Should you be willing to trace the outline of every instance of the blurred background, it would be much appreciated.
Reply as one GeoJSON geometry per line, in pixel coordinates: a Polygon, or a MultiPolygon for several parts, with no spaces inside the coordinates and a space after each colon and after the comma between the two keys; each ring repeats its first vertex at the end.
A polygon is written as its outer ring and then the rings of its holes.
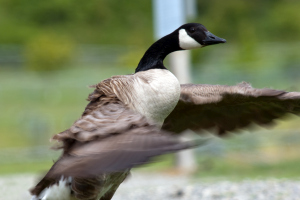
{"type": "MultiPolygon", "coordinates": [[[[0,0],[0,174],[6,174],[30,172],[37,173],[48,170],[60,152],[48,150],[52,144],[48,141],[51,136],[68,128],[82,113],[87,103],[86,99],[91,90],[89,86],[113,75],[133,73],[135,68],[145,51],[154,41],[152,1],[91,0],[83,2],[64,0],[41,1],[37,0],[0,0]]],[[[221,1],[217,0],[197,0],[196,5],[197,17],[187,21],[202,23],[214,34],[227,40],[226,44],[192,51],[192,83],[223,84],[233,85],[243,81],[251,82],[253,87],[266,87],[300,92],[300,0],[254,0],[250,1],[234,0],[221,1]]],[[[290,115],[288,122],[278,121],[278,127],[269,130],[257,127],[251,132],[243,131],[224,140],[216,138],[207,146],[197,149],[196,157],[198,165],[197,177],[259,178],[264,177],[283,177],[294,178],[300,176],[300,120],[290,115]]],[[[139,170],[168,172],[173,165],[173,155],[163,156],[164,161],[139,170]]]]}

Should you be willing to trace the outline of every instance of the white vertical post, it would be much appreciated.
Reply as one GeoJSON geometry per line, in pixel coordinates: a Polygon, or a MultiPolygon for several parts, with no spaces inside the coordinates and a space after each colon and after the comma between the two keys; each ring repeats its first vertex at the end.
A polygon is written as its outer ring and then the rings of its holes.
{"type": "Polygon", "coordinates": [[[182,51],[178,51],[174,52],[169,55],[169,59],[171,70],[178,79],[181,84],[187,83],[191,83],[191,76],[190,57],[190,51],[184,50],[182,51]]]}
{"type": "Polygon", "coordinates": [[[196,0],[185,0],[186,4],[185,3],[186,7],[186,15],[187,19],[194,19],[197,15],[197,13],[196,0]]]}
{"type": "MultiPolygon", "coordinates": [[[[188,13],[190,17],[195,14],[195,1],[193,0],[153,0],[154,20],[154,25],[155,35],[157,39],[162,37],[172,32],[180,26],[185,23],[186,19],[186,14],[188,13]]],[[[190,66],[190,51],[178,51],[170,54],[170,62],[171,70],[178,79],[180,83],[191,83],[190,66]]],[[[176,154],[176,166],[180,171],[187,172],[191,172],[195,170],[197,165],[194,157],[193,150],[185,150],[176,154]]],[[[183,141],[191,139],[191,134],[188,130],[187,132],[183,133],[180,139],[183,141]]]]}
{"type": "Polygon", "coordinates": [[[185,0],[153,0],[153,6],[154,28],[156,40],[172,32],[180,26],[185,23],[185,14],[184,10],[185,6],[185,0]]]}
{"type": "MultiPolygon", "coordinates": [[[[191,83],[190,56],[190,52],[188,51],[178,51],[170,54],[170,64],[172,72],[173,72],[180,82],[181,84],[186,83],[191,83]]],[[[190,173],[195,171],[197,167],[196,161],[193,149],[189,149],[187,150],[181,151],[176,154],[176,159],[175,164],[177,168],[181,171],[186,173],[190,173]]],[[[192,137],[192,133],[188,130],[183,133],[181,133],[180,140],[182,141],[186,141],[191,139],[192,137]]]]}

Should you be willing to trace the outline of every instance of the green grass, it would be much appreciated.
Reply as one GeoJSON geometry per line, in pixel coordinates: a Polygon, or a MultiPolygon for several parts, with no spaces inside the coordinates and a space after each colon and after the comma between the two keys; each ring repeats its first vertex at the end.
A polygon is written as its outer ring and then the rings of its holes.
{"type": "Polygon", "coordinates": [[[0,165],[0,175],[10,174],[23,173],[38,173],[38,174],[47,172],[53,164],[54,163],[50,160],[46,162],[22,163],[8,164],[4,164],[0,165]]]}
{"type": "MultiPolygon", "coordinates": [[[[50,137],[70,127],[74,121],[80,117],[87,103],[86,99],[88,95],[93,90],[88,87],[114,75],[133,73],[132,69],[125,68],[88,66],[82,67],[79,66],[63,70],[44,73],[37,73],[26,71],[20,69],[0,68],[0,152],[1,149],[24,148],[34,146],[46,145],[45,152],[48,149],[50,137]]],[[[47,161],[19,163],[11,163],[5,164],[0,161],[0,174],[5,174],[31,172],[36,173],[48,170],[52,164],[52,160],[47,161]]],[[[16,157],[13,155],[6,155],[0,154],[0,160],[2,156],[9,160],[9,156],[16,157]]]]}
{"type": "MultiPolygon", "coordinates": [[[[199,159],[198,164],[198,168],[192,176],[197,179],[209,179],[211,178],[231,180],[255,179],[276,178],[300,179],[299,165],[300,167],[300,154],[299,158],[291,160],[284,160],[279,162],[273,163],[260,163],[256,162],[250,163],[238,163],[231,159],[221,158],[215,158],[199,159]]],[[[139,168],[134,169],[133,171],[149,173],[147,172],[157,172],[169,174],[175,174],[179,172],[173,167],[174,159],[173,161],[174,155],[169,155],[167,156],[162,156],[159,160],[158,158],[159,162],[155,162],[139,168]]]]}
{"type": "Polygon", "coordinates": [[[88,102],[86,100],[88,94],[93,90],[87,87],[113,75],[124,74],[131,72],[127,69],[117,68],[112,67],[96,68],[91,67],[87,68],[79,68],[75,68],[43,74],[38,74],[21,70],[16,70],[0,69],[0,131],[1,137],[0,144],[0,148],[17,147],[23,147],[35,145],[47,144],[51,135],[55,134],[69,127],[75,120],[79,118],[88,102]]]}
{"type": "Polygon", "coordinates": [[[235,163],[230,160],[225,160],[207,160],[200,163],[199,168],[196,174],[197,178],[206,178],[211,177],[220,178],[224,178],[232,180],[251,179],[275,178],[279,178],[300,179],[299,165],[300,167],[300,159],[279,162],[277,163],[255,163],[244,165],[246,164],[235,163]],[[204,163],[208,161],[210,163],[204,163]]]}
{"type": "MultiPolygon", "coordinates": [[[[219,158],[214,159],[209,159],[199,160],[198,165],[198,169],[193,177],[197,179],[208,179],[212,178],[221,179],[231,180],[254,179],[277,178],[299,179],[300,177],[299,169],[300,163],[300,159],[286,161],[275,163],[258,163],[246,164],[236,163],[231,160],[227,160],[219,158]]],[[[23,163],[11,164],[4,164],[0,165],[0,175],[8,174],[25,173],[33,173],[42,174],[50,169],[53,163],[54,162],[50,160],[46,162],[23,163]]],[[[158,172],[162,173],[171,174],[177,173],[176,169],[173,167],[174,157],[173,155],[167,155],[161,157],[156,162],[134,169],[133,172],[142,172],[146,173],[153,172],[158,172]]]]}
{"type": "MultiPolygon", "coordinates": [[[[49,138],[53,135],[68,128],[75,120],[79,118],[87,103],[86,99],[88,95],[92,90],[87,87],[113,75],[133,73],[133,70],[123,68],[111,67],[101,67],[76,67],[45,74],[38,74],[21,70],[17,70],[0,68],[0,150],[9,148],[37,146],[40,145],[49,145],[49,138]]],[[[211,148],[214,152],[220,146],[225,148],[218,153],[224,156],[217,156],[209,151],[198,152],[199,162],[199,169],[195,176],[199,178],[214,177],[225,177],[235,179],[269,177],[279,177],[294,178],[299,177],[300,155],[299,119],[289,120],[289,123],[280,123],[278,127],[269,131],[259,131],[255,133],[246,133],[229,138],[211,148]],[[278,159],[264,162],[264,156],[268,158],[276,157],[278,159]],[[252,158],[251,155],[265,155],[257,158],[252,158]],[[245,157],[249,157],[252,159],[243,161],[245,157]]],[[[38,173],[48,170],[51,166],[53,162],[50,158],[49,161],[12,163],[4,164],[0,163],[0,174],[25,173],[25,172],[38,173]]],[[[169,172],[173,170],[173,155],[167,155],[159,158],[152,164],[135,169],[136,171],[155,172],[153,171],[169,172]]]]}

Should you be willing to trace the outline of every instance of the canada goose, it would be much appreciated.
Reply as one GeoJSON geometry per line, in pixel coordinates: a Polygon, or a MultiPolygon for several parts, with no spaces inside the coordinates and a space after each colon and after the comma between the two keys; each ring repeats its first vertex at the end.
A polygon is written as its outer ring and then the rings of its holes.
{"type": "Polygon", "coordinates": [[[86,107],[80,119],[75,122],[70,128],[54,136],[53,140],[63,141],[63,154],[39,183],[31,190],[32,200],[43,199],[51,199],[110,200],[118,187],[129,173],[131,168],[147,162],[151,157],[196,146],[198,142],[180,142],[171,134],[180,132],[186,129],[191,129],[196,131],[215,127],[218,135],[223,135],[238,128],[244,128],[252,122],[260,124],[267,124],[286,113],[299,113],[300,93],[280,91],[269,89],[255,89],[245,82],[234,86],[180,84],[174,75],[163,66],[163,59],[172,51],[193,49],[220,43],[224,43],[227,41],[210,33],[202,24],[190,23],[181,26],[173,32],[154,43],[146,52],[138,65],[134,74],[128,75],[114,76],[93,86],[95,90],[88,96],[89,103],[86,107]]]}

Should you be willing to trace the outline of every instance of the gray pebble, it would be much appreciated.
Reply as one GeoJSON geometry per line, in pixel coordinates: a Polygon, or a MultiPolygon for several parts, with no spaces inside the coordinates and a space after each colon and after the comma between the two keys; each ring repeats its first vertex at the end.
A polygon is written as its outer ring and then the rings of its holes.
{"type": "MultiPolygon", "coordinates": [[[[232,181],[216,180],[200,180],[191,179],[185,176],[171,176],[160,174],[150,174],[133,173],[132,177],[127,180],[120,186],[112,200],[201,200],[282,200],[300,200],[300,181],[298,180],[277,179],[255,180],[232,181]]],[[[0,191],[1,195],[0,199],[11,200],[30,199],[28,189],[33,186],[36,176],[29,174],[25,174],[21,175],[14,175],[0,176],[0,191]]]]}

